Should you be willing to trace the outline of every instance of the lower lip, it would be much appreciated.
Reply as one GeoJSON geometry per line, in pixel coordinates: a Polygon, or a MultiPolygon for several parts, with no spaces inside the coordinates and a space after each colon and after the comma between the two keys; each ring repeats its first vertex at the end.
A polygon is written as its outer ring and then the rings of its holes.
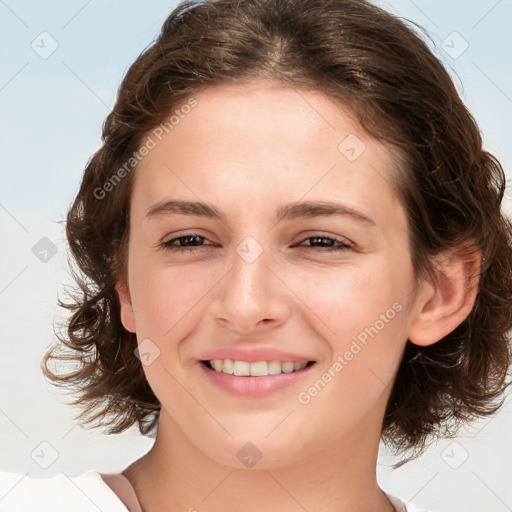
{"type": "Polygon", "coordinates": [[[288,387],[298,382],[308,374],[315,365],[315,363],[303,369],[289,373],[283,373],[276,375],[271,375],[258,377],[250,376],[237,376],[215,371],[202,363],[199,363],[207,378],[222,390],[240,398],[265,398],[280,390],[288,387]]]}

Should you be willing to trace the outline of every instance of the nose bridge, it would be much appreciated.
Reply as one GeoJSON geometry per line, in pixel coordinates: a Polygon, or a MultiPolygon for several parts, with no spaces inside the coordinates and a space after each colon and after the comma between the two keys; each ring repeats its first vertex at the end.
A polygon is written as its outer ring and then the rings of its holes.
{"type": "MultiPolygon", "coordinates": [[[[254,236],[250,235],[244,238],[234,249],[234,253],[232,256],[232,266],[227,285],[227,291],[235,297],[240,307],[260,308],[272,298],[269,295],[270,289],[273,285],[273,281],[270,277],[271,272],[269,266],[269,249],[265,249],[263,245],[254,236]]],[[[259,240],[263,237],[258,236],[259,240]]]]}
{"type": "MultiPolygon", "coordinates": [[[[287,303],[283,285],[276,277],[272,269],[272,258],[268,248],[264,249],[263,244],[254,236],[248,235],[234,249],[231,259],[230,269],[221,283],[221,288],[216,300],[215,314],[217,318],[225,320],[243,330],[251,329],[263,320],[272,320],[273,325],[282,321],[287,312],[287,303]]],[[[258,239],[263,239],[265,235],[258,235],[258,239]]]]}

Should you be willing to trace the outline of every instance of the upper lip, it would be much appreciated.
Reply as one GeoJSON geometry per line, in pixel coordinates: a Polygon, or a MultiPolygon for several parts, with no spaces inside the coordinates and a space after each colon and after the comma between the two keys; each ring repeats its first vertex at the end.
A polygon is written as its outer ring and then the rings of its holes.
{"type": "Polygon", "coordinates": [[[225,359],[237,360],[250,362],[267,361],[277,360],[283,362],[293,362],[314,361],[314,359],[299,354],[270,347],[225,347],[209,351],[201,355],[198,359],[202,361],[206,360],[225,359]]]}

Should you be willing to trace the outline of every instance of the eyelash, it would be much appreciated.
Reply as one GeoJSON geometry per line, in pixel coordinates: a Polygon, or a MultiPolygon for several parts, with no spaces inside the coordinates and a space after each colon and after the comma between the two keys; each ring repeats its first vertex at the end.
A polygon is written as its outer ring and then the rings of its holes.
{"type": "MultiPolygon", "coordinates": [[[[173,245],[174,242],[193,237],[197,237],[206,240],[206,238],[200,235],[191,232],[190,234],[182,235],[162,243],[161,247],[166,250],[178,252],[194,252],[195,249],[205,247],[204,245],[188,247],[182,247],[177,245],[173,245]]],[[[344,240],[328,236],[322,235],[320,236],[313,236],[305,238],[302,242],[313,239],[322,239],[331,241],[340,245],[339,246],[325,247],[305,246],[311,249],[319,249],[323,252],[338,252],[347,250],[352,248],[352,246],[346,243],[344,240]]]]}

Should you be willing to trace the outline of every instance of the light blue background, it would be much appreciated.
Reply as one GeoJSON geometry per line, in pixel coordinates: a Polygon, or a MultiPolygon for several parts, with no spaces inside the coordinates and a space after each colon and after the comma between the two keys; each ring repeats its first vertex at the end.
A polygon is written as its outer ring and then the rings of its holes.
{"type": "MultiPolygon", "coordinates": [[[[0,469],[36,476],[51,476],[60,471],[72,476],[91,469],[109,473],[121,470],[149,449],[153,441],[140,437],[135,430],[114,437],[76,427],[72,417],[78,412],[65,404],[66,399],[46,384],[38,367],[44,350],[54,339],[52,324],[63,318],[56,304],[70,278],[66,269],[66,245],[62,222],[77,189],[83,168],[100,143],[101,125],[114,101],[119,82],[130,64],[154,38],[176,2],[159,0],[145,1],[70,1],[0,0],[0,110],[1,114],[0,223],[2,238],[0,253],[0,449],[0,469]],[[41,58],[30,45],[45,30],[58,42],[58,49],[46,59],[41,58]],[[49,442],[59,457],[45,470],[30,457],[41,442],[49,442]],[[45,264],[32,253],[32,248],[43,236],[51,240],[59,252],[45,264]]],[[[511,178],[512,78],[512,0],[482,0],[464,1],[388,0],[378,4],[425,27],[433,39],[434,50],[450,70],[465,101],[480,124],[487,149],[497,156],[511,178]],[[457,31],[469,46],[457,59],[452,53],[462,48],[463,40],[452,32],[457,31]],[[446,37],[454,45],[451,56],[442,49],[446,37]]],[[[380,459],[379,480],[385,490],[437,512],[504,512],[512,509],[512,407],[508,398],[507,405],[493,419],[480,421],[458,437],[455,444],[447,440],[431,448],[424,457],[393,472],[388,468],[394,460],[383,448],[380,459]]],[[[512,211],[512,190],[509,185],[504,209],[512,211]]]]}

